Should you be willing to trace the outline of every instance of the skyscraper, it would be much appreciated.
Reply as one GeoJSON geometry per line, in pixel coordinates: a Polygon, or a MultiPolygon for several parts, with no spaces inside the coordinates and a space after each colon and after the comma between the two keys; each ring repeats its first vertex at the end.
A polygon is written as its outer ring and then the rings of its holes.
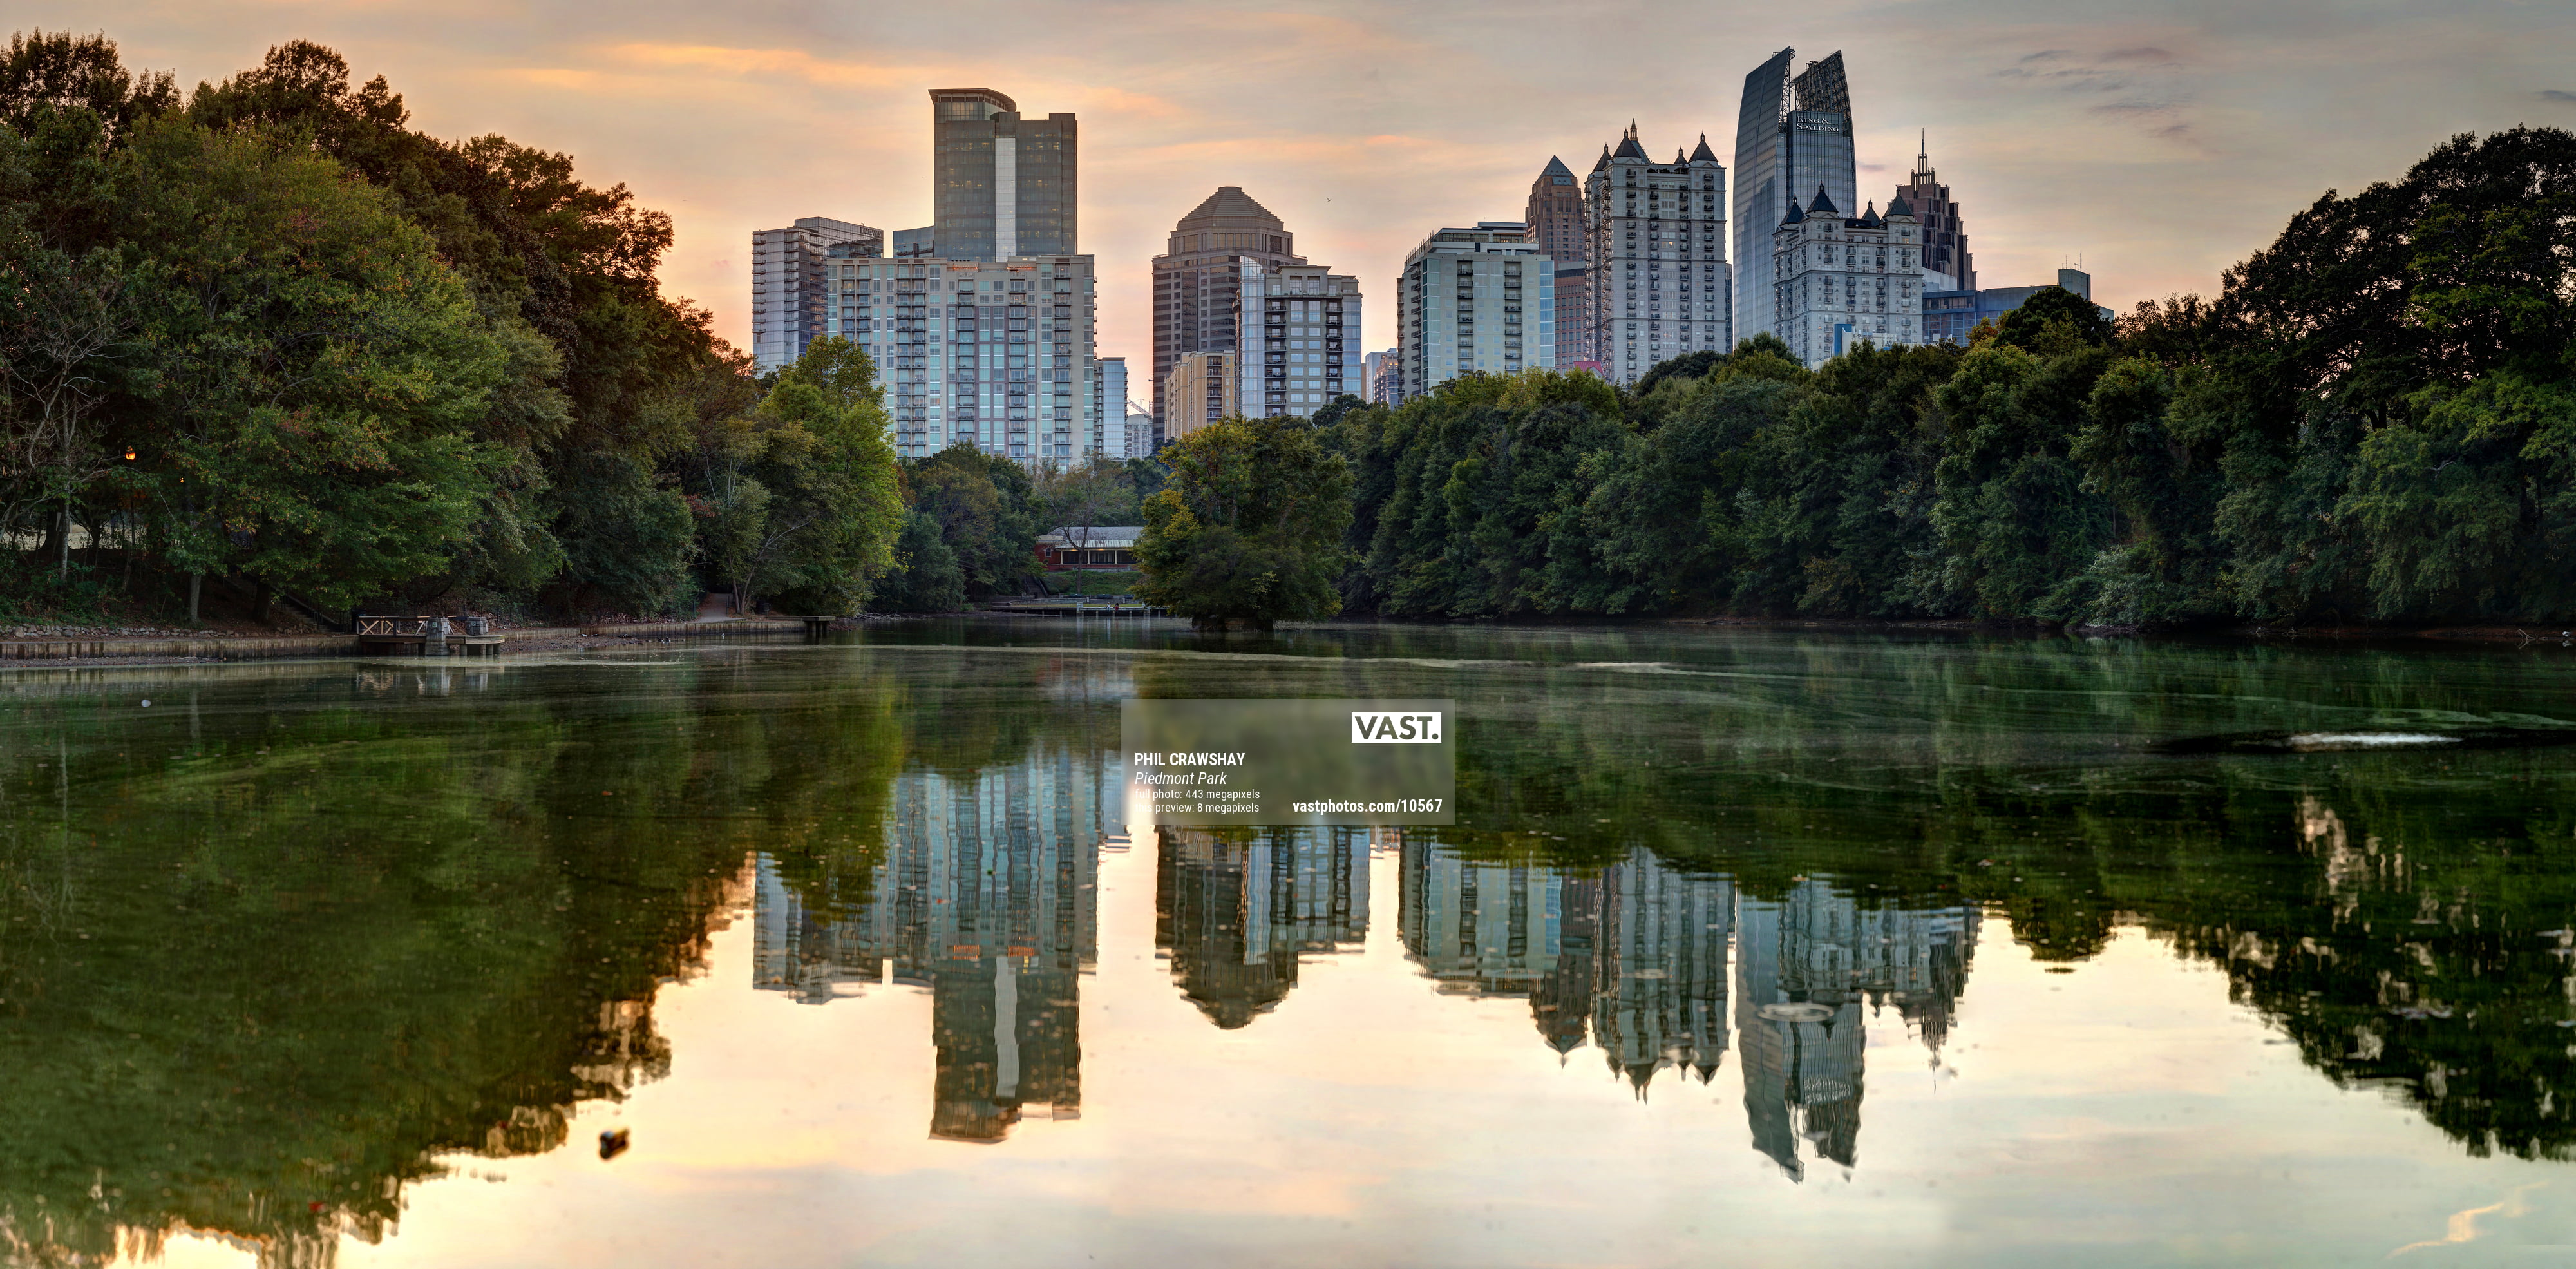
{"type": "Polygon", "coordinates": [[[1839,51],[1791,78],[1794,48],[1785,48],[1747,75],[1737,131],[1733,217],[1735,250],[1734,329],[1740,337],[1775,328],[1776,277],[1772,271],[1772,234],[1788,213],[1822,187],[1835,208],[1859,208],[1848,83],[1839,51]]]}
{"type": "Polygon", "coordinates": [[[1231,351],[1197,351],[1183,354],[1158,392],[1158,405],[1162,410],[1157,443],[1176,441],[1205,426],[1235,412],[1241,397],[1239,353],[1231,351]]]}
{"type": "Polygon", "coordinates": [[[1098,357],[1092,385],[1093,401],[1088,448],[1077,456],[1084,458],[1103,458],[1121,460],[1129,457],[1123,423],[1128,387],[1125,357],[1098,357]]]}
{"type": "Polygon", "coordinates": [[[753,353],[760,372],[774,371],[798,360],[812,341],[830,331],[827,259],[882,256],[884,234],[868,226],[821,217],[805,217],[784,228],[756,231],[753,236],[752,299],[753,353]]]}
{"type": "Polygon", "coordinates": [[[1309,416],[1344,393],[1360,391],[1362,297],[1357,276],[1331,273],[1329,266],[1306,264],[1267,266],[1255,259],[1240,262],[1239,326],[1235,344],[1241,358],[1240,397],[1233,411],[1246,417],[1309,416]]]}
{"type": "Polygon", "coordinates": [[[988,88],[932,90],[934,155],[933,244],[937,257],[953,260],[993,261],[1021,257],[1077,254],[1078,131],[1074,114],[1052,114],[1041,120],[1022,118],[1011,98],[988,88]]]}
{"type": "Polygon", "coordinates": [[[1071,461],[1092,436],[1095,281],[1091,256],[1022,257],[1005,262],[941,259],[827,261],[840,304],[832,328],[869,350],[883,373],[899,456],[920,458],[957,443],[1031,463],[1071,461]]]}
{"type": "Polygon", "coordinates": [[[1649,159],[1632,124],[1615,151],[1607,148],[1586,179],[1585,204],[1590,237],[1591,349],[1604,377],[1630,384],[1661,360],[1689,351],[1730,348],[1732,315],[1728,292],[1726,173],[1702,135],[1696,150],[1659,166],[1649,159]]]}
{"type": "Polygon", "coordinates": [[[1239,333],[1242,265],[1248,261],[1270,268],[1308,263],[1293,253],[1293,237],[1279,219],[1237,186],[1221,187],[1175,224],[1166,253],[1153,259],[1154,311],[1153,409],[1159,441],[1172,438],[1166,390],[1169,378],[1183,356],[1200,351],[1235,352],[1239,333]]]}
{"type": "Polygon", "coordinates": [[[1407,257],[1399,284],[1399,325],[1403,363],[1403,395],[1409,400],[1465,373],[1507,374],[1554,365],[1554,262],[1529,236],[1528,226],[1520,222],[1481,221],[1471,228],[1444,228],[1427,237],[1407,257]]]}
{"type": "Polygon", "coordinates": [[[1922,267],[1926,291],[1975,291],[1977,284],[1960,206],[1952,199],[1950,187],[1938,182],[1928,158],[1928,140],[1922,145],[1909,182],[1897,191],[1916,214],[1922,230],[1922,267]]]}
{"type": "Polygon", "coordinates": [[[1534,239],[1556,263],[1555,280],[1556,345],[1555,362],[1561,367],[1589,360],[1589,250],[1582,185],[1560,159],[1553,156],[1533,184],[1525,215],[1534,239]]]}

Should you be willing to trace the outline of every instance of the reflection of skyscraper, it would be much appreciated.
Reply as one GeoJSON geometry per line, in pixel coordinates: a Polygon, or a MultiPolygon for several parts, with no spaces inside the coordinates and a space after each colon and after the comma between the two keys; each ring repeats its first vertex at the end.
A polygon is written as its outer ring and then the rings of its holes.
{"type": "Polygon", "coordinates": [[[1079,1113],[1078,982],[1096,959],[1096,847],[1117,813],[1120,781],[1095,760],[1060,751],[962,777],[912,770],[896,778],[883,861],[871,871],[867,893],[846,916],[817,913],[786,883],[780,862],[763,855],[756,911],[758,954],[754,984],[817,1004],[886,981],[930,988],[937,1067],[931,1134],[953,1140],[997,1142],[1024,1113],[1069,1119],[1079,1113]]]}
{"type": "Polygon", "coordinates": [[[1808,1154],[1845,1165],[1855,1164],[1866,1040],[1862,1006],[1893,1004],[1936,1051],[1947,1030],[1973,947],[1977,917],[1972,907],[1919,910],[1861,907],[1852,897],[1813,879],[1800,882],[1782,902],[1746,900],[1740,913],[1738,1024],[1745,1063],[1745,1101],[1754,1144],[1793,1178],[1802,1178],[1808,1154]]]}
{"type": "Polygon", "coordinates": [[[1678,1067],[1706,1082],[1726,1050],[1727,946],[1735,917],[1732,882],[1674,871],[1642,849],[1588,877],[1553,867],[1472,863],[1419,840],[1404,844],[1401,930],[1406,949],[1447,993],[1529,995],[1537,1028],[1551,1048],[1568,1053],[1590,1036],[1612,1068],[1641,1090],[1664,1067],[1678,1067]]]}
{"type": "Polygon", "coordinates": [[[1368,916],[1368,839],[1365,830],[1276,828],[1225,830],[1159,828],[1156,947],[1167,952],[1182,992],[1221,1028],[1241,1028],[1282,1001],[1296,982],[1300,955],[1348,950],[1364,941],[1368,916]]]}

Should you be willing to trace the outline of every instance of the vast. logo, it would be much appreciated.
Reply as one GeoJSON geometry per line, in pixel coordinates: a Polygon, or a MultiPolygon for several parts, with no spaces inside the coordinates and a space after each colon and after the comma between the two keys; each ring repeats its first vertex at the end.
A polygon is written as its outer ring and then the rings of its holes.
{"type": "Polygon", "coordinates": [[[1360,712],[1355,710],[1351,715],[1352,743],[1441,743],[1442,716],[1438,713],[1360,712]]]}

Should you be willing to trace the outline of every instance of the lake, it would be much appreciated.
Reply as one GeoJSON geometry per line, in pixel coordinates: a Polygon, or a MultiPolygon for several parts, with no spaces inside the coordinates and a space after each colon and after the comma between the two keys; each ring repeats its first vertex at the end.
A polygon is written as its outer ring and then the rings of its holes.
{"type": "Polygon", "coordinates": [[[1171,623],[973,620],[890,623],[826,643],[504,657],[0,671],[0,1265],[1768,1265],[2576,1265],[2576,747],[2576,656],[2567,651],[1691,628],[1305,626],[1266,637],[1197,635],[1171,623]],[[1455,828],[1179,830],[1132,822],[1118,724],[1128,697],[1454,698],[1455,828]]]}

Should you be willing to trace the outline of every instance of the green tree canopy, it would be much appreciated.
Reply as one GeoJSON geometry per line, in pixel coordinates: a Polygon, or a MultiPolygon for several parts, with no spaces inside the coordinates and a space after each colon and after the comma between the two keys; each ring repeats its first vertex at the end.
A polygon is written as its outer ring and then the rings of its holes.
{"type": "Polygon", "coordinates": [[[1145,531],[1136,553],[1145,578],[1135,593],[1206,630],[1240,625],[1265,631],[1280,620],[1317,620],[1335,615],[1342,605],[1334,584],[1341,567],[1341,538],[1351,518],[1351,478],[1346,462],[1320,445],[1312,425],[1298,419],[1226,419],[1192,432],[1162,452],[1172,482],[1144,502],[1145,531]]]}

